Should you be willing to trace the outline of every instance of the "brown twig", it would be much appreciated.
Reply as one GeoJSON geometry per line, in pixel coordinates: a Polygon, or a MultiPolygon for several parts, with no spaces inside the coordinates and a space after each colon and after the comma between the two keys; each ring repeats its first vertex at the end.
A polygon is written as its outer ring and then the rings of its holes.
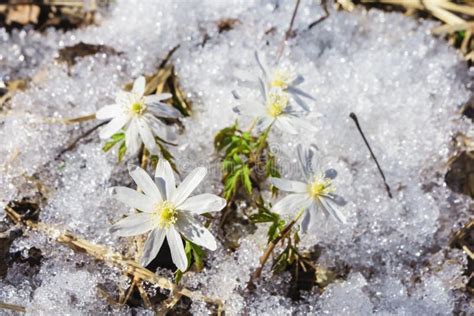
{"type": "Polygon", "coordinates": [[[312,29],[312,28],[326,19],[330,16],[329,9],[328,11],[327,4],[327,0],[322,0],[321,3],[321,5],[325,13],[326,14],[315,21],[311,23],[308,27],[308,29],[312,29]]]}
{"type": "Polygon", "coordinates": [[[264,253],[260,258],[260,265],[256,270],[253,275],[251,280],[250,281],[251,284],[255,278],[256,279],[260,278],[262,272],[264,267],[275,247],[282,239],[286,238],[289,233],[290,233],[292,228],[296,223],[302,214],[303,210],[299,212],[299,214],[290,223],[285,226],[274,240],[270,241],[264,253]]]}
{"type": "Polygon", "coordinates": [[[276,60],[279,61],[283,53],[286,41],[290,38],[292,34],[292,30],[293,26],[298,10],[300,4],[300,0],[296,0],[295,8],[294,8],[290,22],[289,26],[285,34],[284,38],[281,43],[278,51],[276,60]]]}
{"type": "Polygon", "coordinates": [[[91,114],[73,118],[63,119],[62,122],[66,124],[70,124],[79,123],[96,119],[96,114],[95,113],[91,114]]]}
{"type": "Polygon", "coordinates": [[[12,304],[2,303],[0,301],[0,309],[5,309],[10,310],[16,312],[20,312],[24,313],[26,312],[26,308],[22,306],[12,304]]]}
{"type": "Polygon", "coordinates": [[[370,145],[363,132],[360,126],[359,122],[355,113],[350,113],[350,117],[355,123],[358,130],[362,137],[364,142],[369,150],[371,156],[375,162],[379,172],[383,180],[385,187],[386,190],[389,197],[392,198],[392,194],[389,185],[388,185],[384,174],[379,163],[372,150],[370,145]]]}
{"type": "Polygon", "coordinates": [[[63,154],[75,148],[79,141],[87,137],[88,136],[97,129],[102,126],[109,122],[108,121],[104,121],[92,127],[79,136],[75,139],[65,148],[59,152],[55,159],[56,160],[60,158],[63,154]]]}
{"type": "Polygon", "coordinates": [[[141,281],[145,281],[155,285],[161,288],[187,297],[193,300],[197,300],[216,305],[219,308],[223,308],[223,303],[220,299],[208,297],[198,292],[189,290],[189,289],[175,285],[173,282],[163,277],[158,276],[151,271],[139,265],[139,263],[122,255],[103,245],[98,245],[78,237],[67,231],[62,231],[56,227],[45,224],[40,222],[36,223],[30,220],[23,220],[20,214],[10,207],[6,205],[5,210],[6,215],[15,223],[36,231],[43,233],[59,243],[68,247],[75,251],[85,253],[93,257],[98,260],[121,268],[124,274],[132,276],[141,281]]]}
{"type": "Polygon", "coordinates": [[[173,293],[172,293],[170,297],[167,300],[163,301],[161,305],[157,311],[156,310],[157,315],[165,315],[178,303],[182,296],[181,294],[173,293]]]}

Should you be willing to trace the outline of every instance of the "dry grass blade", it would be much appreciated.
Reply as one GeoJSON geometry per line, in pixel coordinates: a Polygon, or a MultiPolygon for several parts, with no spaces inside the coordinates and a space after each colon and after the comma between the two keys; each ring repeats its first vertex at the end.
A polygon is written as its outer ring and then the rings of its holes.
{"type": "Polygon", "coordinates": [[[162,303],[158,310],[156,311],[157,315],[166,315],[178,302],[181,299],[182,295],[173,293],[168,299],[163,302],[162,303]]]}
{"type": "Polygon", "coordinates": [[[0,301],[0,309],[4,309],[16,312],[21,312],[25,313],[26,312],[26,308],[25,307],[11,304],[1,303],[0,301]]]}
{"type": "Polygon", "coordinates": [[[410,14],[416,11],[424,12],[430,14],[435,18],[445,23],[445,25],[434,28],[432,33],[438,35],[449,35],[449,42],[455,46],[465,55],[465,59],[469,61],[474,59],[472,53],[474,49],[474,44],[472,40],[474,22],[469,19],[474,16],[474,2],[465,0],[463,1],[441,0],[362,0],[361,3],[368,4],[382,4],[399,6],[405,8],[410,14]]]}
{"type": "Polygon", "coordinates": [[[27,85],[27,84],[26,80],[20,79],[16,80],[8,81],[6,85],[7,91],[4,95],[0,97],[0,110],[5,103],[5,102],[12,98],[13,95],[18,91],[22,91],[26,89],[27,85]]]}
{"type": "Polygon", "coordinates": [[[353,2],[350,0],[337,0],[337,3],[345,10],[350,12],[354,10],[355,6],[353,2]]]}
{"type": "Polygon", "coordinates": [[[474,28],[474,22],[465,22],[463,23],[456,24],[450,25],[446,24],[432,29],[431,32],[436,35],[443,35],[460,31],[467,30],[473,30],[474,28]]]}
{"type": "Polygon", "coordinates": [[[30,220],[23,220],[20,214],[10,207],[8,205],[5,209],[6,214],[12,221],[16,223],[45,234],[62,244],[70,248],[74,251],[86,253],[96,259],[121,268],[124,274],[132,276],[136,280],[149,282],[163,289],[168,290],[172,293],[176,293],[187,297],[193,300],[201,301],[216,305],[220,310],[223,306],[223,302],[219,299],[207,297],[198,292],[192,291],[186,288],[177,286],[171,281],[163,277],[158,276],[151,271],[141,266],[134,260],[127,258],[107,247],[102,245],[95,244],[70,233],[44,223],[35,223],[30,220]]]}

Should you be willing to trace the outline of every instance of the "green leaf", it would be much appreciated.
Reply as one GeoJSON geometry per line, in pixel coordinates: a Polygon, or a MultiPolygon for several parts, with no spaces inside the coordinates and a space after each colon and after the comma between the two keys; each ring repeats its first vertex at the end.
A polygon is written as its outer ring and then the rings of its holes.
{"type": "Polygon", "coordinates": [[[273,223],[269,228],[269,230],[267,234],[268,238],[268,242],[270,242],[276,239],[279,235],[282,230],[283,230],[285,225],[285,221],[283,220],[279,220],[274,222],[273,223]]]}
{"type": "Polygon", "coordinates": [[[237,153],[234,153],[233,155],[233,159],[236,163],[241,164],[242,164],[242,160],[237,153]]]}
{"type": "Polygon", "coordinates": [[[185,252],[187,259],[188,265],[186,269],[187,271],[190,267],[192,262],[192,249],[191,242],[187,240],[185,240],[185,252]]]}
{"type": "Polygon", "coordinates": [[[175,275],[175,281],[174,279],[175,284],[179,284],[182,278],[183,274],[184,273],[180,270],[178,268],[175,272],[174,277],[175,275]]]}
{"type": "Polygon", "coordinates": [[[112,135],[110,140],[106,142],[102,148],[103,151],[106,152],[110,150],[113,147],[119,142],[125,139],[125,134],[122,132],[120,132],[113,135],[112,135]]]}
{"type": "Polygon", "coordinates": [[[162,143],[160,138],[156,136],[155,140],[156,144],[157,144],[164,159],[166,159],[170,164],[170,165],[175,172],[179,175],[180,174],[174,161],[174,157],[173,156],[162,143]]]}
{"type": "Polygon", "coordinates": [[[232,197],[233,194],[237,191],[240,177],[242,173],[242,169],[238,169],[225,180],[224,187],[224,198],[228,200],[232,197]]]}
{"type": "Polygon", "coordinates": [[[121,162],[125,154],[127,149],[126,146],[125,141],[123,141],[120,146],[118,153],[118,161],[121,162]]]}
{"type": "Polygon", "coordinates": [[[289,252],[289,247],[287,247],[284,251],[277,256],[272,266],[272,270],[276,272],[282,272],[286,270],[288,266],[289,252]]]}
{"type": "Polygon", "coordinates": [[[250,170],[248,166],[249,165],[244,165],[244,167],[242,169],[242,181],[246,189],[248,194],[251,194],[253,189],[251,180],[250,179],[250,170]]]}
{"type": "Polygon", "coordinates": [[[196,267],[199,271],[203,269],[204,265],[202,257],[203,259],[204,255],[204,252],[200,246],[190,242],[191,245],[194,262],[196,266],[196,267]]]}
{"type": "Polygon", "coordinates": [[[204,266],[203,261],[204,252],[201,247],[195,244],[188,240],[185,240],[185,251],[188,261],[188,266],[187,268],[188,270],[193,262],[197,270],[202,270],[203,266],[204,266]]]}
{"type": "Polygon", "coordinates": [[[236,123],[232,125],[232,126],[224,128],[217,133],[214,138],[214,147],[218,150],[216,151],[220,151],[226,147],[231,141],[231,137],[236,133],[237,129],[237,123],[236,123]]]}

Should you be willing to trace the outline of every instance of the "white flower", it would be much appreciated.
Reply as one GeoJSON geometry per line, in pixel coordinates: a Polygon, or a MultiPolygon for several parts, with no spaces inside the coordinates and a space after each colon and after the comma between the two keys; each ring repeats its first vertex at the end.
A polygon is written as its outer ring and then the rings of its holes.
{"type": "Polygon", "coordinates": [[[257,120],[257,127],[259,130],[263,130],[267,128],[272,124],[277,128],[285,132],[292,134],[298,134],[297,127],[312,131],[316,128],[310,124],[304,119],[302,117],[308,114],[304,111],[295,111],[291,105],[288,96],[288,94],[280,89],[275,88],[266,93],[264,89],[261,90],[261,102],[247,98],[240,99],[240,105],[235,110],[240,113],[249,116],[254,116],[257,120]]]}
{"type": "Polygon", "coordinates": [[[117,93],[115,103],[101,108],[96,114],[97,119],[112,119],[100,132],[100,138],[107,139],[119,131],[123,128],[125,129],[125,142],[127,151],[133,154],[137,152],[143,142],[148,150],[153,154],[158,154],[159,150],[155,140],[155,135],[163,139],[167,139],[167,132],[163,123],[156,117],[171,118],[178,118],[181,112],[160,101],[171,98],[171,94],[167,93],[144,96],[146,82],[144,77],[140,76],[135,81],[131,92],[121,91],[117,93]]]}
{"type": "Polygon", "coordinates": [[[269,67],[264,55],[260,55],[257,51],[254,55],[255,55],[256,62],[260,69],[261,73],[259,76],[255,76],[254,73],[245,72],[238,69],[234,71],[235,76],[242,81],[249,83],[254,88],[257,84],[262,85],[266,93],[276,88],[288,93],[294,100],[300,106],[308,112],[309,108],[303,98],[314,99],[311,95],[305,92],[298,87],[305,79],[300,75],[295,74],[289,67],[281,67],[277,66],[273,67],[269,67]]]}
{"type": "Polygon", "coordinates": [[[338,207],[346,204],[345,200],[341,197],[335,194],[335,189],[331,181],[338,175],[335,169],[328,169],[323,173],[318,171],[316,152],[316,148],[313,146],[308,149],[304,149],[299,144],[297,148],[299,161],[302,171],[306,178],[306,182],[302,182],[276,178],[270,178],[272,184],[282,191],[293,192],[274,205],[272,209],[276,212],[286,216],[304,209],[305,210],[303,215],[301,224],[303,232],[310,230],[315,227],[315,215],[318,210],[322,211],[324,215],[331,216],[340,222],[346,223],[346,218],[340,211],[338,207]]]}
{"type": "Polygon", "coordinates": [[[174,175],[170,165],[165,159],[159,159],[155,175],[155,182],[143,169],[136,167],[129,173],[143,193],[124,187],[116,187],[111,189],[112,195],[118,200],[133,208],[140,210],[140,213],[133,214],[121,220],[111,227],[111,232],[121,236],[132,236],[150,232],[144,246],[142,257],[140,261],[142,266],[148,265],[157,255],[166,237],[171,250],[172,260],[181,271],[186,271],[188,264],[181,235],[188,240],[196,244],[212,250],[216,250],[216,242],[212,234],[193,217],[194,214],[201,214],[209,212],[216,212],[222,210],[227,203],[224,199],[212,194],[202,194],[189,197],[202,180],[206,174],[206,168],[196,168],[176,187],[174,175]]]}

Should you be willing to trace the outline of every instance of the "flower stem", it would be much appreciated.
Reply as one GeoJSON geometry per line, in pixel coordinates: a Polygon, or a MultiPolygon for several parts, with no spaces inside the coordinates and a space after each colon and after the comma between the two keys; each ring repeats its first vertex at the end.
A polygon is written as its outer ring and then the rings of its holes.
{"type": "Polygon", "coordinates": [[[249,133],[251,132],[256,125],[257,119],[253,119],[247,130],[249,133]]]}
{"type": "Polygon", "coordinates": [[[96,119],[96,115],[94,112],[93,114],[72,118],[68,118],[63,120],[62,122],[66,124],[70,124],[79,123],[91,120],[96,119]]]}
{"type": "Polygon", "coordinates": [[[284,38],[281,43],[277,53],[277,61],[279,61],[283,53],[285,46],[286,42],[292,35],[292,30],[293,26],[298,10],[300,4],[300,0],[296,0],[296,2],[292,15],[289,26],[285,34],[284,38]]]}
{"type": "Polygon", "coordinates": [[[304,213],[305,209],[303,207],[297,214],[293,220],[283,228],[277,237],[268,244],[266,249],[263,254],[260,258],[260,265],[254,273],[251,282],[255,279],[260,278],[262,270],[263,270],[264,266],[268,260],[276,245],[283,239],[287,237],[293,227],[304,213]]]}
{"type": "Polygon", "coordinates": [[[263,133],[259,138],[258,143],[258,147],[256,153],[256,155],[257,161],[261,154],[265,148],[265,147],[267,144],[267,139],[270,131],[273,125],[273,122],[272,122],[263,133]]]}
{"type": "Polygon", "coordinates": [[[143,151],[141,157],[141,168],[145,170],[146,170],[149,160],[149,154],[148,150],[144,147],[143,146],[143,151]]]}

